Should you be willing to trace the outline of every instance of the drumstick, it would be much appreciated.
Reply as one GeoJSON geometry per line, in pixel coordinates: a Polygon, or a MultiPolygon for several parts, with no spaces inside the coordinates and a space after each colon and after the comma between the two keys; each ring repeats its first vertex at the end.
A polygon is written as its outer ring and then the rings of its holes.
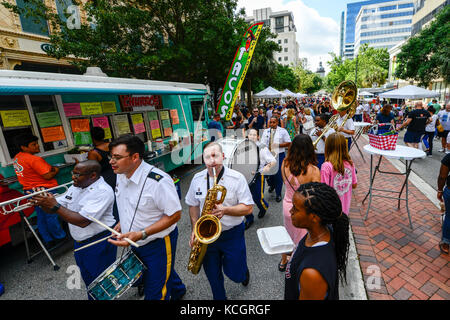
{"type": "Polygon", "coordinates": [[[109,238],[113,236],[111,235],[110,235],[106,237],[101,239],[88,244],[84,246],[78,248],[74,250],[74,252],[78,251],[82,249],[84,249],[98,243],[108,239],[109,238]]]}
{"type": "MultiPolygon", "coordinates": [[[[86,215],[88,218],[104,227],[105,228],[113,233],[118,236],[122,236],[120,235],[122,234],[113,229],[109,227],[103,223],[89,215],[86,215]]],[[[123,240],[127,241],[130,244],[136,247],[139,247],[139,245],[131,240],[127,238],[123,238],[123,240]]]]}

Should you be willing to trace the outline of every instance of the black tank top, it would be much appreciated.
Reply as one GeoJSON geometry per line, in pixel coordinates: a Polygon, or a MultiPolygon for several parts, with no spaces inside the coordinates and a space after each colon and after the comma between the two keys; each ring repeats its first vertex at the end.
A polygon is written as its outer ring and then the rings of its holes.
{"type": "Polygon", "coordinates": [[[99,162],[102,168],[101,175],[108,184],[115,190],[116,182],[116,175],[112,169],[108,158],[109,153],[103,150],[96,148],[94,148],[95,151],[99,153],[102,158],[103,159],[99,162]]]}
{"type": "Polygon", "coordinates": [[[312,268],[318,271],[326,281],[328,285],[328,290],[325,299],[328,300],[339,300],[338,283],[338,276],[334,245],[332,238],[330,240],[327,244],[315,247],[306,247],[305,244],[306,235],[299,243],[291,259],[286,268],[285,277],[285,300],[298,300],[300,295],[300,285],[299,280],[303,269],[312,268]]]}

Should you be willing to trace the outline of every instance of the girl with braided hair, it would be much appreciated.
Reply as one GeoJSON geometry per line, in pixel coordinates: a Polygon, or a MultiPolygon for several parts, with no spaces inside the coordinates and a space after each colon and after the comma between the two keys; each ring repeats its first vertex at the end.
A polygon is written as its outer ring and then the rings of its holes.
{"type": "MultiPolygon", "coordinates": [[[[308,135],[300,134],[295,137],[290,146],[286,157],[281,166],[281,173],[283,181],[285,185],[285,194],[283,200],[283,219],[285,228],[295,245],[303,238],[306,233],[306,230],[297,228],[292,225],[290,211],[292,204],[292,197],[300,185],[309,182],[320,182],[320,172],[317,166],[316,167],[317,162],[313,144],[311,139],[308,135]]],[[[278,266],[279,271],[284,272],[289,258],[289,254],[282,254],[281,260],[278,266]]]]}
{"type": "Polygon", "coordinates": [[[352,190],[357,187],[357,179],[356,170],[348,151],[348,145],[344,136],[339,133],[333,133],[326,138],[325,145],[325,161],[322,165],[321,170],[321,182],[325,183],[335,189],[342,203],[342,211],[348,215],[351,202],[352,190]]]}
{"type": "Polygon", "coordinates": [[[349,245],[349,221],[347,215],[343,214],[339,197],[333,188],[323,183],[311,182],[302,185],[298,188],[293,197],[293,205],[290,211],[292,223],[296,228],[305,228],[308,232],[298,244],[287,266],[285,274],[285,300],[320,300],[339,300],[339,280],[346,282],[346,269],[349,245]]]}

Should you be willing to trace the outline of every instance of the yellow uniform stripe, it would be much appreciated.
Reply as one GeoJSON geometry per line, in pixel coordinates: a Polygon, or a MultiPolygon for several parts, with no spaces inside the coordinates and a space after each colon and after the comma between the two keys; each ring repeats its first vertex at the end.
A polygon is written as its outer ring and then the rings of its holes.
{"type": "Polygon", "coordinates": [[[264,186],[264,175],[261,174],[261,201],[260,199],[262,206],[263,206],[265,210],[267,210],[267,206],[265,204],[263,198],[264,200],[264,194],[263,190],[264,186]]]}
{"type": "Polygon", "coordinates": [[[166,247],[166,256],[167,254],[166,260],[167,258],[166,277],[165,282],[161,293],[162,295],[161,300],[165,300],[165,297],[167,293],[167,283],[170,276],[172,260],[171,247],[170,237],[168,234],[164,239],[166,247]]]}

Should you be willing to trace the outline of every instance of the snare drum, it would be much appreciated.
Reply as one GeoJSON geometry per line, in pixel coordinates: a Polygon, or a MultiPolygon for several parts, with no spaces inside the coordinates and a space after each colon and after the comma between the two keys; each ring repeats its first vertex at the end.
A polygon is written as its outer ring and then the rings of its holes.
{"type": "Polygon", "coordinates": [[[224,159],[223,165],[231,169],[233,169],[243,174],[248,184],[252,181],[258,171],[259,165],[259,154],[257,146],[253,141],[246,139],[238,139],[224,138],[217,141],[222,147],[225,158],[224,159]]]}
{"type": "Polygon", "coordinates": [[[122,258],[117,260],[93,281],[88,287],[88,293],[94,300],[111,300],[119,298],[124,293],[138,280],[146,268],[136,255],[130,249],[122,258]]]}

